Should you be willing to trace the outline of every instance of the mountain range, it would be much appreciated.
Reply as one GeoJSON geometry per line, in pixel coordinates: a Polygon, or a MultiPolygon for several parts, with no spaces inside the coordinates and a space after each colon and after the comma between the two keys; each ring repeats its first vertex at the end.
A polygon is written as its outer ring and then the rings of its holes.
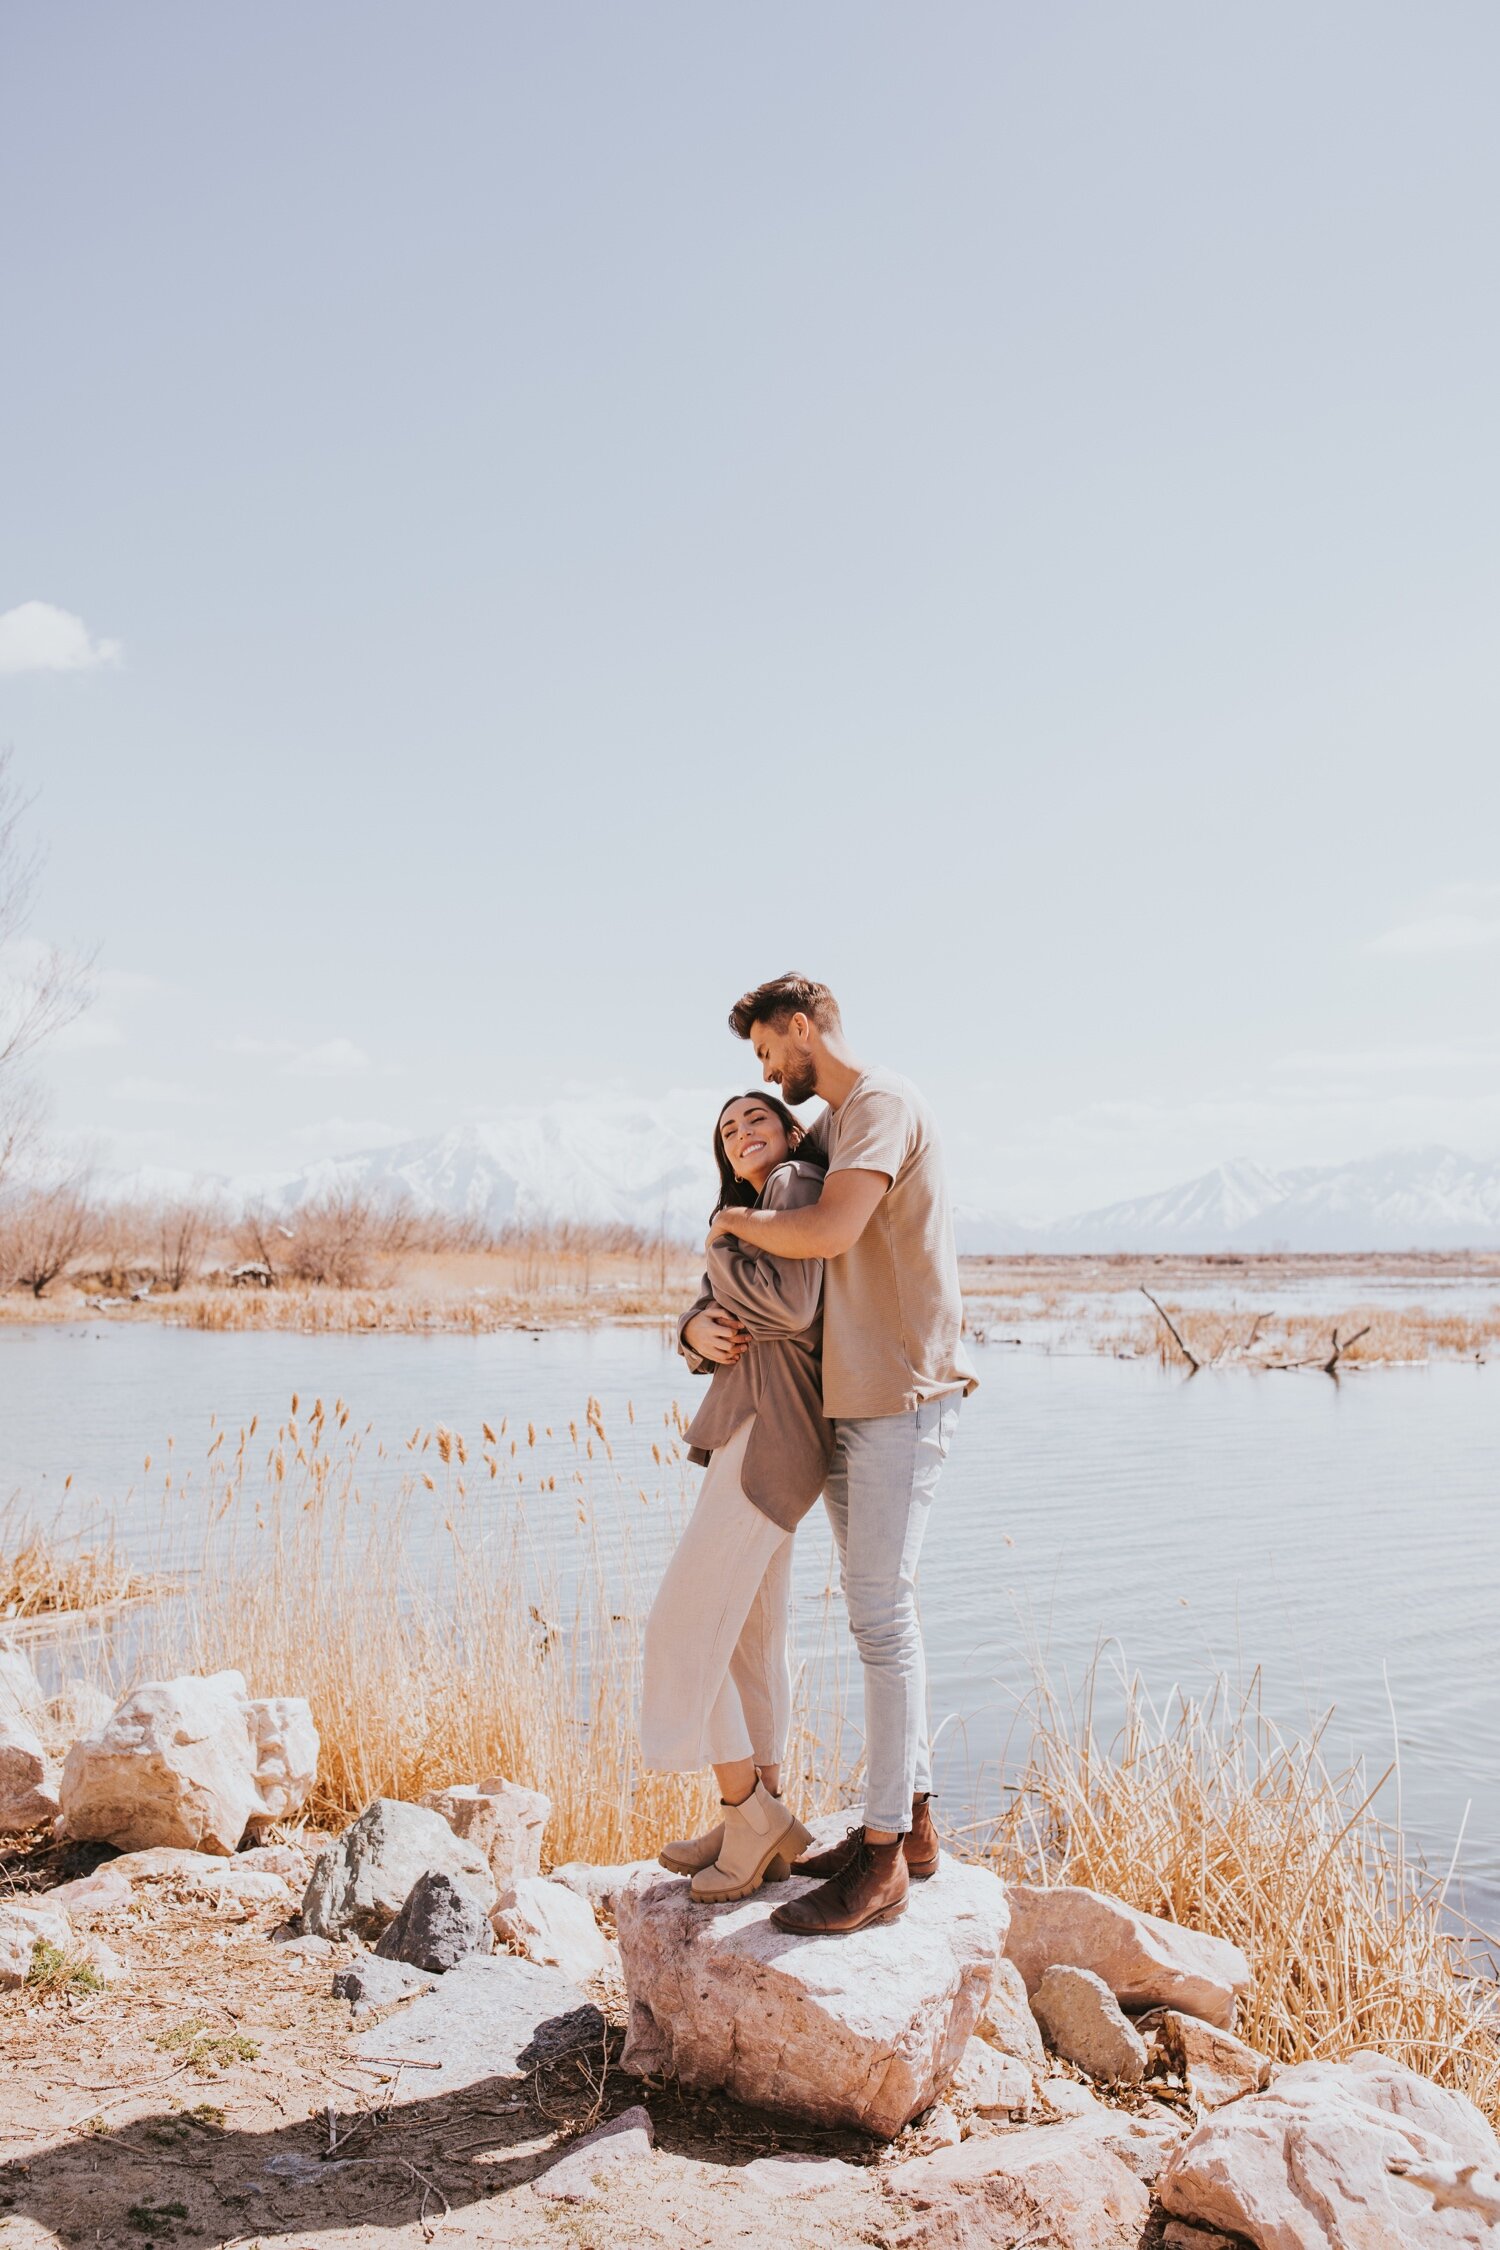
{"type": "MultiPolygon", "coordinates": [[[[207,1181],[231,1207],[258,1201],[285,1215],[329,1189],[358,1185],[405,1196],[419,1209],[500,1225],[555,1219],[631,1226],[687,1239],[700,1233],[716,1192],[712,1161],[701,1135],[677,1124],[668,1107],[577,1099],[313,1164],[295,1174],[207,1181]]],[[[973,1253],[1314,1251],[1318,1252],[1500,1247],[1500,1160],[1478,1161],[1443,1147],[1417,1147],[1342,1164],[1272,1171],[1243,1158],[1157,1192],[1047,1222],[1021,1221],[984,1207],[959,1203],[955,1215],[960,1250],[973,1253]]],[[[182,1191],[185,1175],[117,1174],[110,1187],[121,1198],[182,1191]]]]}

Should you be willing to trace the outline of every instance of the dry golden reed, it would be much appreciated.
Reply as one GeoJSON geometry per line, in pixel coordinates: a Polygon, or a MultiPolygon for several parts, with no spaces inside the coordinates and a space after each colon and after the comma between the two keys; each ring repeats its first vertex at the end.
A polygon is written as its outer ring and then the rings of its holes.
{"type": "MultiPolygon", "coordinates": [[[[346,1406],[298,1403],[277,1429],[216,1436],[205,1475],[171,1473],[161,1516],[159,1572],[189,1572],[191,1587],[157,1603],[130,1662],[133,1675],[237,1667],[257,1693],[305,1693],[323,1743],[312,1820],[337,1828],[379,1793],[413,1800],[436,1787],[498,1773],[546,1791],[553,1804],[548,1859],[608,1862],[652,1854],[666,1835],[691,1832],[714,1818],[710,1779],[645,1775],[636,1736],[640,1627],[655,1570],[687,1502],[680,1412],[649,1429],[635,1418],[619,1457],[596,1400],[568,1426],[502,1421],[475,1436],[420,1428],[389,1448],[353,1424],[346,1406]]],[[[1494,1984],[1480,1976],[1443,1891],[1378,1812],[1379,1786],[1326,1765],[1321,1740],[1283,1739],[1251,1693],[1153,1709],[1136,1679],[1109,1681],[1097,1667],[1075,1704],[1040,1679],[1023,1719],[1004,1814],[954,1841],[1014,1880],[1082,1883],[1244,1946],[1256,1973],[1241,2029],[1283,2062],[1375,2047],[1462,2091],[1500,2120],[1500,2058],[1494,1984]]],[[[841,1730],[843,1622],[826,1599],[815,1651],[800,1672],[788,1780],[804,1812],[850,1802],[858,1773],[841,1730]]]]}
{"type": "Polygon", "coordinates": [[[1447,1881],[1424,1870],[1377,1808],[1392,1778],[1327,1765],[1320,1739],[1285,1739],[1260,1709],[1258,1678],[1239,1696],[1222,1685],[1206,1702],[1175,1696],[1165,1710],[1155,1709],[1135,1676],[1109,1681],[1096,1663],[1075,1705],[1039,1680],[1030,1710],[1023,1770],[985,1848],[1012,1880],[1078,1884],[1121,1897],[1147,1912],[1236,1941],[1251,1960],[1255,1981],[1238,2028],[1250,2042],[1286,2064],[1376,2048],[1468,2096],[1500,2122],[1500,2022],[1494,1978],[1495,1942],[1467,1929],[1449,1905],[1447,1881]],[[1102,1704],[1121,1714],[1103,1741],[1096,1721],[1102,1704]]]}

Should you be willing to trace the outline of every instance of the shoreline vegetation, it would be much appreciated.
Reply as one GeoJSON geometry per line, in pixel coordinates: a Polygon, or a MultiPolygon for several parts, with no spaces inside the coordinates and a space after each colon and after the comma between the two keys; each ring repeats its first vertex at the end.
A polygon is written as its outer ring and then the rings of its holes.
{"type": "MultiPolygon", "coordinates": [[[[672,1323],[697,1291],[700,1247],[627,1226],[565,1222],[487,1226],[419,1215],[358,1190],[338,1191],[283,1217],[255,1211],[231,1226],[205,1205],[99,1206],[74,1186],[12,1199],[0,1212],[0,1324],[150,1321],[204,1331],[277,1330],[300,1333],[469,1333],[672,1323]]],[[[1345,1371],[1447,1358],[1486,1362],[1500,1353],[1500,1252],[963,1256],[959,1262],[970,1330],[981,1342],[1026,1349],[1148,1359],[1179,1368],[1345,1371]]]]}
{"type": "MultiPolygon", "coordinates": [[[[110,1517],[98,1515],[65,1543],[0,1517],[0,1588],[20,1588],[27,1653],[118,1694],[138,1679],[235,1668],[255,1693],[307,1696],[323,1744],[309,1826],[338,1831],[378,1794],[411,1800],[460,1780],[498,1773],[549,1795],[548,1864],[627,1862],[713,1819],[709,1780],[642,1773],[634,1729],[644,1588],[632,1557],[632,1528],[646,1512],[685,1504],[680,1418],[634,1432],[620,1459],[596,1400],[564,1434],[506,1422],[473,1435],[420,1429],[391,1449],[354,1424],[346,1406],[296,1400],[279,1427],[216,1432],[203,1467],[187,1472],[171,1445],[133,1508],[157,1510],[150,1554],[126,1561],[110,1517]],[[648,1447],[662,1482],[653,1496],[628,1467],[648,1447]]],[[[1280,2062],[1342,2058],[1371,2046],[1468,2096],[1500,2122],[1500,2032],[1494,1939],[1462,1922],[1450,1878],[1426,1867],[1385,1811],[1391,1777],[1329,1762],[1324,1737],[1284,1738],[1260,1706],[1257,1680],[1154,1707],[1139,1680],[1100,1661],[1070,1690],[1038,1670],[1031,1696],[1014,1712],[991,1801],[946,1845],[1016,1881],[1082,1884],[1243,1945],[1256,1969],[1243,2035],[1280,2062]]],[[[847,1657],[831,1591],[799,1679],[788,1780],[808,1815],[858,1801],[858,1757],[838,1718],[847,1657]]]]}

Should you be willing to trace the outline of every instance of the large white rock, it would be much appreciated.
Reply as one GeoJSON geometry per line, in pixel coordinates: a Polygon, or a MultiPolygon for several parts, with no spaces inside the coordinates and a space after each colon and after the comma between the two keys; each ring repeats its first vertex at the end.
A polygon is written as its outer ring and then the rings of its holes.
{"type": "Polygon", "coordinates": [[[544,1835],[552,1804],[545,1795],[497,1776],[474,1784],[461,1784],[427,1794],[421,1803],[439,1813],[458,1836],[477,1846],[488,1859],[498,1892],[503,1892],[522,1879],[539,1876],[544,1835]]]}
{"type": "Polygon", "coordinates": [[[1344,2063],[1310,2062],[1285,2070],[1267,2090],[1230,2103],[1203,2121],[1170,2160],[1157,2183],[1160,2200],[1170,2214],[1242,2236],[1262,2250],[1385,2250],[1494,2249],[1495,2235],[1481,2214],[1454,2208],[1438,2211],[1429,2192],[1386,2169],[1390,2159],[1500,2167],[1500,2142],[1473,2104],[1375,2052],[1364,2052],[1344,2063]]]}
{"type": "Polygon", "coordinates": [[[307,1801],[315,1780],[320,1744],[309,1705],[304,1698],[283,1696],[252,1700],[250,1704],[255,1762],[255,1782],[260,1805],[254,1821],[284,1821],[307,1801]]]}
{"type": "Polygon", "coordinates": [[[890,2138],[932,2103],[958,2063],[983,2006],[1007,1934],[1006,1892],[992,1872],[944,1858],[936,1875],[911,1889],[908,1912],[892,1923],[837,1938],[803,1937],[776,1929],[770,1921],[772,1906],[811,1887],[805,1878],[726,1906],[694,1905],[687,1880],[662,1873],[640,1876],[619,1895],[615,1907],[630,2007],[624,2066],[639,2075],[672,2072],[691,2087],[724,2089],[746,2103],[829,2125],[851,2125],[890,2138]]]}
{"type": "Polygon", "coordinates": [[[979,2250],[980,2245],[1045,2244],[1048,2250],[1140,2250],[1152,2201],[1147,2187],[1117,2149],[1103,2113],[1054,2125],[1023,2127],[1003,2134],[974,2136],[957,2145],[892,2166],[881,2173],[882,2185],[910,2216],[897,2237],[909,2250],[979,2250]]]}
{"type": "Polygon", "coordinates": [[[557,1968],[572,1981],[582,1984],[602,1972],[611,1960],[611,1949],[600,1931],[588,1900],[563,1885],[546,1878],[529,1877],[509,1887],[490,1916],[495,1933],[538,1964],[557,1968]]]}
{"type": "Polygon", "coordinates": [[[8,1900],[0,1904],[0,1990],[15,1988],[25,1983],[38,1943],[46,1943],[64,1951],[71,1950],[72,1932],[68,1916],[55,1908],[8,1900]]]}
{"type": "Polygon", "coordinates": [[[469,1888],[487,1914],[495,1902],[496,1890],[487,1860],[476,1846],[459,1838],[438,1812],[394,1799],[376,1799],[315,1864],[303,1898],[302,1915],[306,1932],[331,1939],[353,1934],[373,1942],[395,1918],[418,1880],[430,1871],[449,1874],[469,1888]]]}
{"type": "Polygon", "coordinates": [[[978,2035],[1004,2054],[1025,2064],[1038,2076],[1045,2075],[1048,2067],[1040,2031],[1032,2012],[1024,1980],[1012,1961],[1003,1958],[997,1965],[991,1988],[976,2028],[978,2035]]]}
{"type": "Polygon", "coordinates": [[[250,1699],[241,1673],[230,1671],[143,1684],[120,1702],[102,1729],[73,1743],[62,1768],[61,1807],[64,1830],[72,1836],[112,1842],[126,1849],[164,1847],[232,1853],[248,1829],[285,1816],[306,1798],[316,1760],[316,1738],[307,1704],[300,1698],[250,1699]]]}
{"type": "Polygon", "coordinates": [[[1167,2005],[1231,2030],[1237,1996],[1250,1990],[1251,1970],[1244,1953],[1234,1944],[1142,1912],[1119,1900],[1075,1885],[1046,1889],[1013,1885],[1009,1892],[1013,1916],[1006,1951],[1021,1973],[1029,1994],[1035,1997],[1047,1969],[1057,1963],[1086,1969],[1103,1979],[1121,2005],[1135,2010],[1167,2005]]]}
{"type": "Polygon", "coordinates": [[[1045,1972],[1033,2002],[1036,2019],[1056,2052],[1097,2078],[1139,2085],[1145,2073],[1148,2047],[1121,2010],[1107,1984],[1092,1972],[1065,1964],[1054,1964],[1045,1972]]]}
{"type": "Polygon", "coordinates": [[[52,1820],[59,1809],[58,1774],[31,1719],[15,1705],[0,1711],[0,1834],[20,1834],[52,1820]]]}

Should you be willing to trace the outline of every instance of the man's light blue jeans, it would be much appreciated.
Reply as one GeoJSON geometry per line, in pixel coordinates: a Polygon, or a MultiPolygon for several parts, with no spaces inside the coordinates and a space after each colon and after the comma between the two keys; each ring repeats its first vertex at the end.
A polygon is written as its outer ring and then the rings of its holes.
{"type": "Polygon", "coordinates": [[[873,1830],[904,1834],[911,1827],[913,1794],[931,1789],[925,1661],[916,1601],[917,1566],[933,1495],[956,1428],[962,1393],[955,1391],[898,1416],[836,1420],[836,1452],[823,1495],[835,1538],[850,1625],[863,1668],[866,1754],[865,1822],[873,1830]]]}

